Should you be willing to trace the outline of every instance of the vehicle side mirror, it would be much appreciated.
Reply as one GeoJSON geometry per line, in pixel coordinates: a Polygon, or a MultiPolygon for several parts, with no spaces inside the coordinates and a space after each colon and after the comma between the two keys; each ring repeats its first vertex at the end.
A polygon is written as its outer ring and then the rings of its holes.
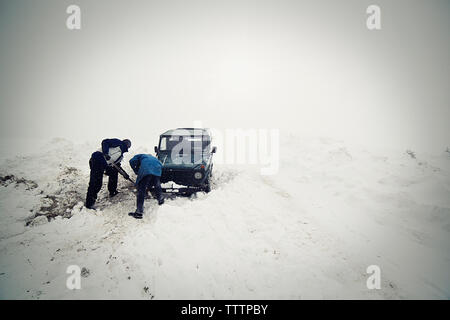
{"type": "Polygon", "coordinates": [[[158,148],[156,145],[154,148],[155,153],[158,153],[158,148]]]}
{"type": "Polygon", "coordinates": [[[218,147],[214,146],[211,151],[211,153],[216,153],[217,148],[218,147]]]}

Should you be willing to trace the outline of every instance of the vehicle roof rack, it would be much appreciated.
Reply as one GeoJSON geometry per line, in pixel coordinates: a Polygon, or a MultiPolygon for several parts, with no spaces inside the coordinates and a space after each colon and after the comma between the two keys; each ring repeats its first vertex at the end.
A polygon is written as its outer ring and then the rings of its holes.
{"type": "Polygon", "coordinates": [[[205,128],[179,128],[175,129],[172,129],[167,131],[160,135],[163,136],[171,136],[175,135],[180,136],[210,136],[210,134],[209,129],[205,128]]]}

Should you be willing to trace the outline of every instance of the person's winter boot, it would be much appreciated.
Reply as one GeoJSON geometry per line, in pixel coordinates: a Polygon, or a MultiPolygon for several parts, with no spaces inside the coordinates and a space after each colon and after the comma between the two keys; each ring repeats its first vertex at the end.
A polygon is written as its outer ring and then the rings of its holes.
{"type": "Polygon", "coordinates": [[[159,200],[158,198],[158,205],[160,205],[164,204],[164,198],[160,198],[159,200]]]}
{"type": "Polygon", "coordinates": [[[96,201],[91,198],[87,198],[85,203],[85,207],[88,209],[92,209],[95,210],[94,206],[95,202],[96,201]]]}
{"type": "Polygon", "coordinates": [[[129,216],[131,216],[137,219],[142,219],[143,217],[143,213],[139,212],[135,211],[137,212],[131,212],[130,211],[129,216]]]}
{"type": "Polygon", "coordinates": [[[112,192],[110,192],[110,196],[111,198],[117,195],[118,194],[120,193],[116,190],[112,192]]]}

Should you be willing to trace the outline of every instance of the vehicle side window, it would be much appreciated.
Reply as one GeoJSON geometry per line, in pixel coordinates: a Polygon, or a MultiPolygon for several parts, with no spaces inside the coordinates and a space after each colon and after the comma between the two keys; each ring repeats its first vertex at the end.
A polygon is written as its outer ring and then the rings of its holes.
{"type": "Polygon", "coordinates": [[[160,147],[158,148],[162,151],[166,151],[167,149],[167,138],[165,137],[163,137],[160,142],[160,147]]]}

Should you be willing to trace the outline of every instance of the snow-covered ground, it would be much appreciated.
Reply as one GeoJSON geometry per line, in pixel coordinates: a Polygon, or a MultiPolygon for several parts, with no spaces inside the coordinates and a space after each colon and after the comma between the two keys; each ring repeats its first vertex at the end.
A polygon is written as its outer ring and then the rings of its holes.
{"type": "MultiPolygon", "coordinates": [[[[147,199],[144,220],[135,220],[126,214],[136,208],[134,190],[130,183],[119,178],[120,196],[109,200],[105,186],[99,195],[98,211],[88,210],[83,206],[89,175],[88,161],[90,154],[99,147],[93,143],[77,144],[58,138],[35,150],[26,149],[19,155],[3,154],[0,164],[0,298],[25,299],[134,298],[141,299],[249,299],[362,298],[375,299],[432,298],[449,299],[450,293],[450,154],[444,151],[439,155],[416,154],[415,158],[402,150],[376,150],[366,149],[327,139],[308,139],[284,134],[280,151],[280,172],[273,176],[260,176],[258,167],[215,165],[213,190],[208,194],[200,193],[190,198],[182,197],[168,199],[160,208],[153,199],[147,199]],[[80,290],[68,290],[66,285],[68,265],[77,265],[84,269],[80,290]],[[368,290],[366,269],[371,264],[381,268],[381,290],[368,290]]],[[[133,154],[150,151],[153,145],[141,148],[135,143],[124,161],[124,168],[131,173],[127,162],[133,154]]]]}

